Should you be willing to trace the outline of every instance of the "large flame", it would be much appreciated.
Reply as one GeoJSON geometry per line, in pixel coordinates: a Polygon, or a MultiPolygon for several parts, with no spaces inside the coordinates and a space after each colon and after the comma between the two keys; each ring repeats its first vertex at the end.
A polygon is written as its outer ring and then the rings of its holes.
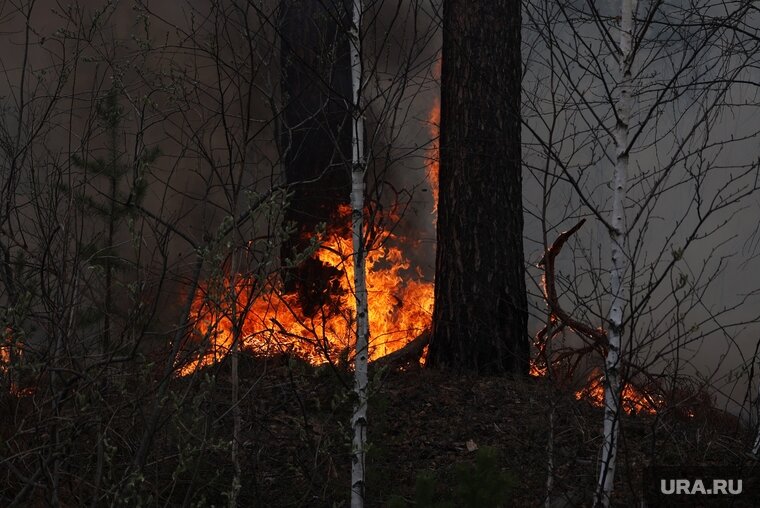
{"type": "MultiPolygon", "coordinates": [[[[329,282],[331,299],[310,316],[304,312],[297,293],[283,293],[281,284],[275,282],[262,284],[250,277],[238,275],[215,284],[207,283],[196,293],[191,312],[199,344],[206,344],[205,350],[182,368],[180,374],[189,374],[199,367],[213,363],[228,353],[237,334],[243,348],[259,355],[269,356],[281,353],[293,354],[315,364],[338,361],[350,354],[355,338],[354,266],[351,232],[348,227],[336,227],[327,232],[313,256],[326,266],[334,268],[335,278],[329,282]]],[[[368,251],[366,260],[370,331],[370,359],[374,360],[399,349],[418,336],[430,325],[433,305],[433,283],[423,280],[420,272],[414,269],[401,247],[414,247],[413,242],[392,233],[384,233],[382,244],[368,251]]],[[[350,220],[351,208],[345,205],[339,208],[339,215],[344,224],[350,220]]]]}
{"type": "MultiPolygon", "coordinates": [[[[300,294],[283,292],[281,283],[267,281],[261,282],[252,277],[236,274],[216,283],[205,283],[195,295],[191,311],[197,342],[206,346],[181,368],[180,375],[187,375],[226,356],[237,337],[243,348],[259,355],[269,356],[281,353],[293,354],[315,364],[346,360],[355,341],[355,303],[353,287],[354,273],[351,232],[349,227],[351,208],[343,205],[338,210],[341,224],[328,231],[314,257],[337,275],[329,283],[331,297],[315,312],[304,312],[300,294]]],[[[396,351],[417,337],[431,324],[434,288],[433,283],[422,279],[421,273],[413,268],[403,250],[416,247],[414,242],[385,231],[381,236],[388,239],[384,244],[368,251],[366,260],[370,331],[370,359],[374,360],[396,351]]],[[[440,99],[436,98],[428,117],[431,144],[426,153],[426,176],[432,192],[434,217],[437,212],[439,192],[440,120],[440,99]]],[[[622,408],[627,413],[655,414],[664,402],[660,398],[650,395],[630,384],[625,384],[622,391],[622,408]]],[[[603,374],[597,369],[589,377],[584,387],[574,393],[577,399],[585,399],[599,407],[604,407],[603,374]]],[[[540,377],[547,376],[546,358],[540,355],[530,361],[530,376],[540,377]]],[[[439,57],[433,70],[434,79],[440,79],[441,61],[439,57]]],[[[543,337],[535,342],[541,351],[549,337],[543,337]]],[[[541,286],[547,299],[545,283],[542,277],[541,286]]],[[[424,364],[427,350],[426,346],[420,362],[424,364]]]]}
{"type": "MultiPolygon", "coordinates": [[[[197,343],[205,346],[180,368],[180,375],[186,375],[227,355],[237,335],[243,348],[261,355],[271,355],[284,352],[298,356],[314,364],[332,362],[349,354],[355,337],[354,269],[350,228],[334,227],[320,243],[315,258],[338,274],[329,284],[334,285],[329,302],[321,306],[317,313],[304,312],[299,294],[284,292],[279,282],[260,282],[249,276],[234,275],[214,284],[204,283],[194,297],[191,313],[197,343]]],[[[423,279],[420,270],[412,266],[404,250],[417,247],[415,241],[384,231],[381,236],[389,240],[383,245],[368,251],[366,262],[370,333],[370,359],[374,360],[396,351],[420,335],[431,324],[433,304],[434,284],[423,279]]],[[[428,118],[431,142],[426,154],[426,175],[433,197],[433,211],[437,213],[438,195],[440,102],[437,97],[428,118]]],[[[343,205],[338,212],[345,226],[350,219],[350,207],[343,205]]],[[[432,73],[439,80],[442,61],[438,58],[432,73]]],[[[427,348],[419,361],[424,364],[427,348]]]]}

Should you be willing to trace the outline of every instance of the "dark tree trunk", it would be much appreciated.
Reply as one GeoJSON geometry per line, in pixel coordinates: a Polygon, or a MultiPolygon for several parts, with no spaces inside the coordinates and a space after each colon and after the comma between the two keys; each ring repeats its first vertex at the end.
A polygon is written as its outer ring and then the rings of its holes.
{"type": "Polygon", "coordinates": [[[513,0],[445,0],[444,5],[442,69],[440,183],[438,214],[435,303],[432,339],[429,348],[429,365],[485,373],[528,373],[529,341],[527,331],[527,306],[524,273],[521,165],[520,83],[521,79],[520,32],[520,2],[513,0]]]}
{"type": "MultiPolygon", "coordinates": [[[[350,3],[339,0],[328,2],[296,0],[282,0],[280,6],[282,115],[280,140],[286,181],[292,194],[284,219],[295,226],[295,233],[283,245],[281,254],[284,261],[309,247],[309,240],[318,224],[335,222],[335,211],[340,204],[348,204],[351,186],[351,97],[350,64],[348,31],[350,3]]],[[[310,316],[330,299],[330,289],[337,274],[312,257],[286,273],[286,291],[299,291],[304,312],[310,316]]]]}

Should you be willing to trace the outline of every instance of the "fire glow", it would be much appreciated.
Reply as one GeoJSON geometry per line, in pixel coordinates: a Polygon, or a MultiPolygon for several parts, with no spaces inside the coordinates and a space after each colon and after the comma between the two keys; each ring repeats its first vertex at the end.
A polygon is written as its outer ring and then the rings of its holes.
{"type": "MultiPolygon", "coordinates": [[[[336,362],[350,352],[355,340],[355,302],[353,286],[354,272],[350,227],[337,227],[327,232],[313,256],[326,266],[334,268],[335,278],[329,282],[330,300],[310,316],[304,312],[297,293],[283,293],[278,283],[261,286],[249,277],[238,276],[233,284],[229,279],[213,287],[207,284],[196,293],[191,312],[195,325],[194,332],[207,347],[194,361],[182,368],[180,375],[186,375],[198,368],[216,362],[229,352],[237,332],[243,348],[256,355],[269,356],[284,353],[295,355],[313,364],[336,362]]],[[[386,231],[383,244],[368,251],[366,259],[370,330],[370,359],[375,360],[399,349],[417,337],[431,325],[434,283],[423,280],[421,273],[413,268],[399,245],[409,245],[411,241],[386,231]]],[[[343,205],[339,210],[339,216],[344,223],[350,220],[351,208],[343,205]]]]}
{"type": "Polygon", "coordinates": [[[428,152],[427,167],[427,180],[430,185],[430,189],[433,195],[433,214],[438,213],[438,169],[440,149],[439,138],[440,140],[441,108],[441,101],[437,98],[427,119],[430,124],[430,133],[433,138],[428,152]]]}
{"type": "MultiPolygon", "coordinates": [[[[316,259],[339,274],[331,283],[337,286],[328,304],[321,307],[317,313],[309,316],[304,312],[297,293],[283,293],[281,284],[275,282],[261,287],[251,277],[237,276],[234,281],[226,280],[215,286],[204,284],[195,294],[190,317],[194,324],[195,342],[206,346],[192,361],[183,365],[178,373],[184,377],[199,368],[216,362],[228,354],[237,332],[243,348],[257,355],[269,356],[280,353],[293,354],[313,364],[332,362],[346,355],[355,343],[355,302],[353,289],[354,271],[352,240],[349,225],[351,208],[342,204],[338,211],[341,224],[328,231],[315,254],[316,259]]],[[[382,232],[379,236],[388,240],[383,246],[368,250],[366,262],[370,331],[370,360],[375,360],[400,349],[431,326],[435,283],[423,279],[419,270],[412,267],[405,251],[416,247],[415,242],[389,232],[382,232]],[[409,272],[416,277],[409,281],[409,272]]],[[[426,153],[426,176],[433,198],[433,222],[436,216],[438,195],[440,100],[436,98],[428,117],[431,144],[426,153]]],[[[433,72],[436,79],[440,77],[441,61],[439,57],[433,72]]],[[[427,351],[426,345],[419,363],[424,364],[427,351]]]]}
{"type": "MultiPolygon", "coordinates": [[[[641,389],[630,383],[624,383],[621,392],[621,407],[627,415],[640,414],[655,415],[664,405],[664,400],[659,396],[641,389]]],[[[583,387],[574,392],[575,400],[584,400],[596,407],[601,408],[605,407],[604,380],[604,375],[601,369],[596,368],[589,374],[583,387]]],[[[547,367],[539,363],[536,359],[531,359],[529,374],[533,377],[543,377],[547,375],[547,367]]]]}
{"type": "MultiPolygon", "coordinates": [[[[636,414],[642,414],[655,415],[662,406],[664,402],[661,397],[655,395],[649,394],[630,383],[624,383],[621,392],[622,409],[627,415],[636,414]]],[[[605,406],[604,385],[604,375],[599,369],[595,369],[588,377],[586,385],[575,393],[576,400],[587,400],[593,405],[601,408],[605,406]]]]}
{"type": "MultiPolygon", "coordinates": [[[[180,368],[179,375],[188,375],[200,368],[217,362],[228,354],[237,336],[242,348],[257,356],[294,355],[314,365],[346,361],[355,343],[355,318],[356,306],[353,289],[354,269],[349,206],[341,205],[338,210],[339,224],[328,231],[313,256],[336,275],[326,286],[331,288],[329,300],[315,312],[304,312],[298,292],[283,292],[281,282],[260,284],[250,276],[238,275],[216,284],[207,283],[201,286],[194,297],[190,316],[194,323],[194,342],[205,346],[180,368]]],[[[404,251],[416,247],[412,241],[389,232],[381,232],[380,237],[388,239],[382,246],[368,250],[366,262],[370,331],[370,360],[376,360],[402,348],[431,327],[434,296],[434,282],[424,280],[419,270],[413,268],[404,251]]],[[[426,153],[426,175],[433,199],[433,223],[437,214],[439,179],[440,100],[436,97],[427,119],[432,142],[426,153]]],[[[663,402],[627,383],[622,389],[622,408],[628,414],[655,414],[663,402]]],[[[597,370],[590,375],[584,387],[575,392],[575,399],[584,399],[598,407],[604,407],[603,374],[597,370]]],[[[535,358],[530,361],[530,376],[546,377],[547,367],[535,358]]],[[[441,62],[439,58],[433,72],[436,79],[440,76],[441,62]]],[[[427,351],[426,345],[419,364],[424,365],[427,351]]]]}

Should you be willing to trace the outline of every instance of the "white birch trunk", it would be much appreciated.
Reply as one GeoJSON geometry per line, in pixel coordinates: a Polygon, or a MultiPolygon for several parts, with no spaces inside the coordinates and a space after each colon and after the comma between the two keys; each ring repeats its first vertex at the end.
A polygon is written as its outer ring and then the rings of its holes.
{"type": "MultiPolygon", "coordinates": [[[[230,298],[228,306],[232,310],[231,317],[233,336],[233,342],[230,349],[231,361],[231,404],[233,420],[233,431],[231,447],[231,460],[234,472],[228,503],[229,508],[237,507],[237,499],[242,483],[242,474],[240,460],[240,449],[242,422],[242,415],[239,398],[239,388],[240,384],[239,373],[239,343],[241,339],[241,335],[243,316],[238,314],[237,302],[239,298],[237,269],[238,263],[238,253],[233,253],[231,268],[230,294],[224,296],[230,298]]],[[[237,200],[233,207],[234,213],[233,217],[237,216],[237,200]]],[[[234,233],[234,238],[241,238],[236,226],[234,233]]]]}
{"type": "Polygon", "coordinates": [[[363,6],[361,0],[354,0],[350,34],[351,44],[350,54],[353,98],[352,167],[352,189],[351,198],[353,231],[354,281],[356,308],[355,394],[356,401],[352,418],[353,440],[352,451],[351,508],[363,508],[365,489],[365,461],[367,418],[368,354],[369,331],[367,293],[365,275],[365,251],[363,243],[363,221],[365,164],[364,155],[364,132],[360,101],[362,82],[362,72],[360,38],[361,15],[363,6]]]}
{"type": "MultiPolygon", "coordinates": [[[[233,420],[233,433],[231,447],[231,460],[233,465],[234,473],[228,506],[231,508],[237,507],[237,497],[241,487],[242,481],[242,475],[239,450],[241,439],[242,417],[239,398],[239,351],[240,327],[235,320],[235,329],[231,351],[231,372],[232,392],[231,397],[233,420]]],[[[237,291],[233,289],[233,293],[237,298],[237,291]]],[[[234,319],[239,319],[238,317],[233,315],[234,319]]]]}
{"type": "Polygon", "coordinates": [[[617,123],[615,131],[616,161],[612,182],[613,188],[613,201],[610,221],[611,259],[611,280],[610,284],[611,300],[608,318],[608,351],[605,363],[605,375],[604,379],[605,397],[602,454],[602,458],[595,499],[595,505],[608,507],[613,489],[617,457],[620,408],[620,362],[623,314],[626,297],[624,278],[627,262],[625,248],[626,239],[624,202],[627,188],[627,178],[629,162],[628,147],[629,124],[631,111],[632,53],[633,18],[636,7],[636,0],[621,0],[620,58],[620,96],[617,108],[617,123]]]}

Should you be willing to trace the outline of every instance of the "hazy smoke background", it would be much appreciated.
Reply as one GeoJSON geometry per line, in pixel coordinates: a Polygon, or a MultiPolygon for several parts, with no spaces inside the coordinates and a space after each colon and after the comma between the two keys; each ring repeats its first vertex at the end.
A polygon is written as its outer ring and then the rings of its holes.
{"type": "MultiPolygon", "coordinates": [[[[85,1],[63,6],[52,0],[37,1],[28,22],[33,28],[29,53],[23,52],[25,18],[7,3],[2,14],[2,137],[13,140],[19,128],[20,72],[25,61],[29,71],[24,93],[42,97],[24,112],[20,137],[31,137],[37,127],[30,112],[42,115],[48,95],[61,94],[46,124],[45,142],[34,142],[37,155],[58,163],[34,166],[35,184],[31,172],[18,177],[2,196],[23,210],[15,231],[34,230],[36,219],[25,196],[40,189],[34,185],[57,178],[57,165],[67,166],[71,154],[102,150],[103,132],[92,120],[96,101],[116,82],[126,92],[123,145],[127,158],[135,156],[143,146],[160,146],[163,155],[152,169],[145,208],[182,228],[196,242],[212,236],[236,204],[227,187],[233,182],[259,192],[281,183],[276,127],[279,69],[276,31],[272,23],[277,1],[269,0],[248,11],[230,8],[227,12],[248,16],[251,32],[241,31],[240,18],[216,41],[209,35],[226,26],[206,1],[146,3],[151,12],[130,2],[85,1]],[[206,51],[213,44],[224,61],[235,62],[235,52],[255,33],[256,67],[227,68],[222,80],[229,88],[219,89],[220,78],[206,51]],[[226,128],[217,121],[220,107],[239,112],[245,95],[251,93],[253,129],[233,113],[226,128]],[[240,136],[256,131],[255,138],[240,144],[248,162],[240,180],[235,176],[241,154],[228,153],[228,135],[240,136]],[[59,92],[55,90],[62,70],[68,77],[59,92]],[[235,87],[250,84],[251,92],[235,87]]],[[[585,2],[567,2],[567,8],[577,21],[574,34],[553,2],[526,2],[524,18],[524,111],[527,127],[524,132],[525,247],[527,264],[532,267],[543,254],[542,218],[545,170],[556,182],[545,212],[548,242],[590,213],[536,137],[548,138],[547,122],[556,115],[554,149],[603,217],[608,215],[614,147],[601,127],[615,128],[608,95],[614,88],[616,64],[596,25],[580,14],[585,2]],[[550,61],[547,43],[551,40],[569,59],[550,61]],[[603,80],[591,70],[610,73],[603,80]]],[[[691,154],[673,163],[665,190],[631,231],[630,243],[638,245],[637,276],[661,272],[685,241],[686,231],[699,220],[693,197],[697,182],[706,200],[753,182],[748,178],[730,183],[732,178],[757,160],[757,59],[733,52],[735,40],[722,39],[722,46],[703,51],[674,82],[675,86],[635,145],[628,203],[632,208],[644,201],[656,174],[673,158],[683,140],[692,134],[683,151],[691,154]],[[724,100],[731,104],[713,112],[710,128],[689,134],[716,94],[700,84],[721,79],[742,66],[724,100]]],[[[655,371],[685,360],[687,372],[710,379],[713,387],[732,399],[731,410],[743,404],[758,345],[757,300],[751,297],[733,311],[713,320],[709,314],[731,306],[758,290],[759,200],[755,195],[710,217],[703,229],[712,233],[691,245],[647,306],[649,313],[637,322],[628,338],[643,346],[637,354],[642,364],[655,371]],[[688,298],[674,308],[672,295],[681,273],[692,283],[702,273],[716,275],[701,299],[688,298]],[[675,333],[695,341],[672,351],[670,347],[675,333]]],[[[410,202],[398,230],[420,241],[411,254],[429,278],[434,270],[434,231],[431,193],[424,177],[431,135],[428,117],[438,94],[434,70],[442,39],[437,28],[441,2],[410,2],[378,4],[366,47],[376,65],[367,92],[373,98],[368,120],[375,162],[376,186],[386,201],[397,196],[410,202]]],[[[662,5],[639,53],[645,68],[635,78],[639,92],[634,102],[634,128],[653,104],[653,99],[705,36],[699,17],[724,14],[722,4],[706,1],[687,13],[690,2],[672,2],[662,5]]],[[[591,220],[561,255],[560,279],[567,290],[562,303],[596,327],[605,323],[608,235],[599,221],[591,220]]],[[[175,286],[157,295],[168,315],[177,305],[183,282],[189,271],[192,249],[181,239],[173,238],[168,248],[168,264],[175,286]]],[[[140,264],[158,270],[160,231],[145,228],[140,264]]],[[[543,320],[537,268],[529,269],[535,331],[543,320]]],[[[266,235],[277,221],[276,213],[251,226],[250,236],[266,235]]],[[[615,17],[615,2],[597,3],[604,15],[615,17]]],[[[3,151],[3,168],[15,154],[3,151]]],[[[78,227],[93,227],[81,216],[78,227]]],[[[66,213],[66,203],[57,203],[59,213],[66,213]]],[[[124,257],[135,256],[126,246],[124,257]]],[[[640,2],[643,13],[649,2],[640,2]]]]}

